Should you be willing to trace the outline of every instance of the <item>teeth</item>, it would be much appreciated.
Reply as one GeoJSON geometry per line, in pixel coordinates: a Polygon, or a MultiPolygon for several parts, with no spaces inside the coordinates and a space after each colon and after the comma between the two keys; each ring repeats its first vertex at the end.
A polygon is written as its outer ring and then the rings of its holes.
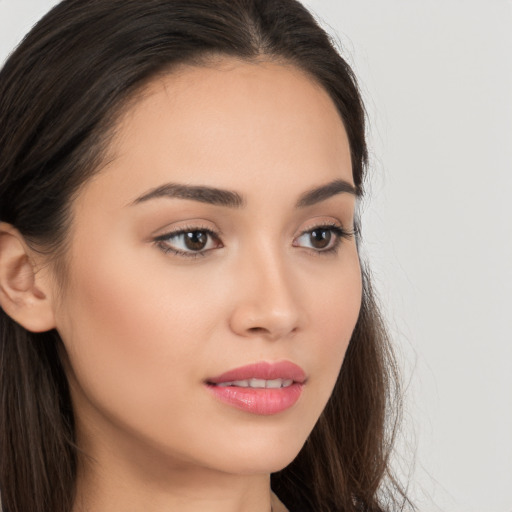
{"type": "Polygon", "coordinates": [[[268,388],[277,389],[283,387],[290,387],[293,383],[293,379],[279,379],[269,380],[259,379],[253,378],[253,379],[233,381],[227,382],[218,383],[217,386],[222,387],[234,386],[239,387],[247,388],[248,387],[258,389],[268,388]]]}
{"type": "Polygon", "coordinates": [[[273,380],[270,380],[266,381],[266,388],[281,388],[282,386],[283,380],[281,379],[277,379],[273,380]]]}
{"type": "Polygon", "coordinates": [[[256,379],[254,378],[249,380],[249,387],[254,388],[265,388],[266,386],[266,381],[263,379],[256,379]]]}

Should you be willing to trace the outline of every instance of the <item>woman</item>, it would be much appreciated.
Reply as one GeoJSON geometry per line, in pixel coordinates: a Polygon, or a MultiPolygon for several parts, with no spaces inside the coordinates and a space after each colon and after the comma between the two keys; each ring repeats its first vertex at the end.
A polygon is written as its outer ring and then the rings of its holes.
{"type": "Polygon", "coordinates": [[[198,511],[390,511],[407,501],[390,474],[389,457],[398,411],[396,372],[367,276],[358,258],[357,200],[362,195],[366,158],[363,108],[352,72],[307,11],[295,0],[65,0],[40,21],[4,65],[0,80],[0,171],[1,426],[1,492],[4,512],[198,511]]]}

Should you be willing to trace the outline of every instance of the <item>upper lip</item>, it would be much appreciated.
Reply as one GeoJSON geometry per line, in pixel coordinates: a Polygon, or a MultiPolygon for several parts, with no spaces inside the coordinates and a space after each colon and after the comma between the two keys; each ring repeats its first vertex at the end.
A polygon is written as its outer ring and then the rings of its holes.
{"type": "Polygon", "coordinates": [[[299,366],[289,361],[271,362],[262,361],[233,369],[226,372],[220,375],[207,379],[207,383],[216,384],[224,382],[229,382],[252,379],[253,378],[257,379],[272,380],[278,379],[291,380],[295,382],[302,383],[306,380],[306,375],[303,369],[299,366]]]}

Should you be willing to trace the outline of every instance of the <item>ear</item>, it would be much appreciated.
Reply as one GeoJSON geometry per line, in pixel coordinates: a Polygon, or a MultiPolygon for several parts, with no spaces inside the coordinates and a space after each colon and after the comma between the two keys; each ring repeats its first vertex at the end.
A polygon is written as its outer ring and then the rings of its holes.
{"type": "Polygon", "coordinates": [[[32,251],[27,245],[23,236],[13,226],[0,221],[0,305],[7,315],[28,330],[34,332],[42,332],[50,330],[55,327],[54,313],[52,308],[49,278],[46,271],[37,272],[32,251]]]}

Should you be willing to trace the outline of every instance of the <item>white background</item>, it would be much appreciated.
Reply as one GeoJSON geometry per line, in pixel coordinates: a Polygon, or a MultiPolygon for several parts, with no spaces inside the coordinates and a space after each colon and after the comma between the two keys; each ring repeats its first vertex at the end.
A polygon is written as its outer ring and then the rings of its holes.
{"type": "MultiPolygon", "coordinates": [[[[373,176],[368,198],[363,205],[363,227],[365,250],[371,262],[379,292],[403,366],[407,388],[407,403],[400,466],[413,462],[410,491],[422,512],[512,512],[512,169],[512,2],[505,0],[310,0],[306,2],[338,41],[360,80],[370,117],[371,171],[373,176]]],[[[0,62],[33,24],[54,2],[50,0],[0,0],[0,62]]]]}

